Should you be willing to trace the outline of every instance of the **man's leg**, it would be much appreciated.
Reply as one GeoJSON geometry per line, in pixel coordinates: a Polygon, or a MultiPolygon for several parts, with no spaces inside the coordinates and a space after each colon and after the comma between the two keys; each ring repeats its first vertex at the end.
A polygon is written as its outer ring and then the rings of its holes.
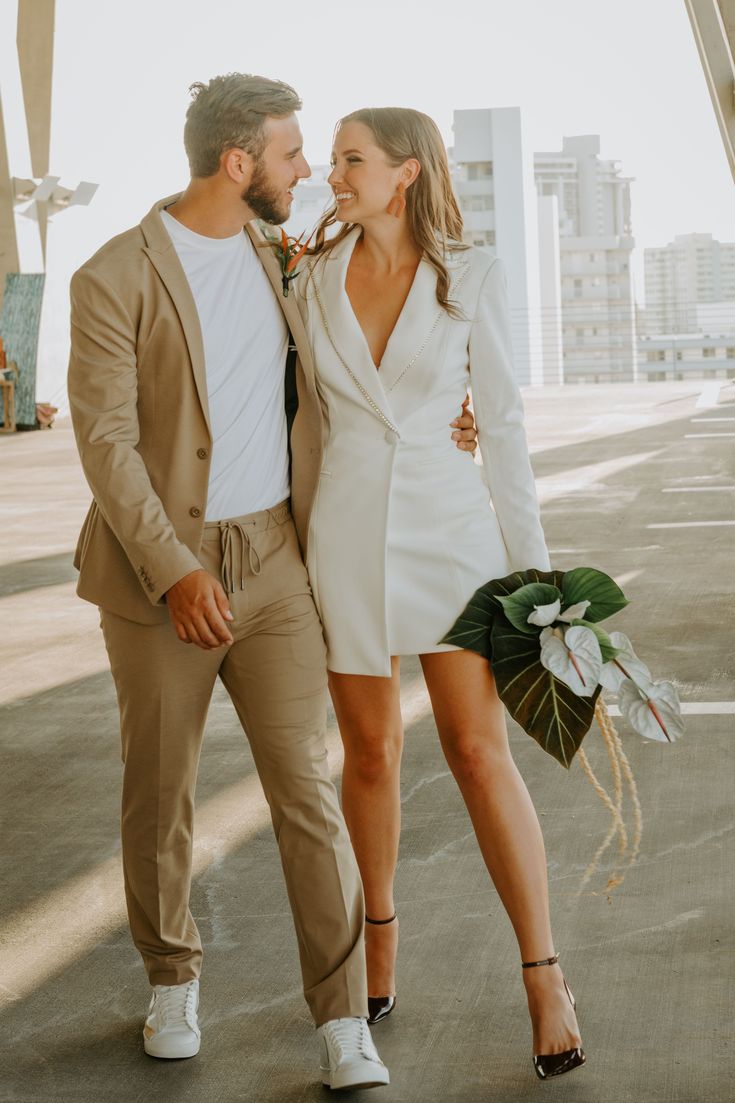
{"type": "Polygon", "coordinates": [[[248,622],[224,658],[220,673],[246,730],[269,807],[280,853],[297,935],[306,998],[317,1025],[336,1019],[367,1015],[364,951],[364,908],[359,873],[328,767],[325,743],[326,717],[326,658],[322,632],[290,516],[275,510],[266,530],[251,534],[259,560],[259,574],[247,572],[248,622]]]}
{"type": "Polygon", "coordinates": [[[209,652],[180,642],[169,623],[147,627],[103,611],[101,620],[120,708],[123,762],[122,831],[124,877],[129,920],[134,943],[142,955],[151,985],[179,985],[199,976],[202,955],[200,938],[189,908],[195,783],[205,719],[223,650],[209,652]]]}

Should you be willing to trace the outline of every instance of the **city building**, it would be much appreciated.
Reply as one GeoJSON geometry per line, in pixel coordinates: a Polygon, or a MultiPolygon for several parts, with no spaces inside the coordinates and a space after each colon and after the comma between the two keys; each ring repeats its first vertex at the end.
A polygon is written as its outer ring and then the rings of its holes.
{"type": "Polygon", "coordinates": [[[721,243],[706,232],[676,236],[672,242],[664,246],[644,249],[645,309],[645,331],[647,335],[711,332],[713,328],[735,322],[735,243],[721,243]]]}
{"type": "Polygon", "coordinates": [[[638,341],[639,379],[652,382],[679,381],[689,378],[702,379],[735,379],[735,325],[729,335],[710,336],[702,333],[678,334],[642,335],[638,341]]]}
{"type": "Polygon", "coordinates": [[[332,202],[332,190],[327,180],[332,168],[328,165],[314,165],[312,169],[312,174],[308,179],[300,181],[294,192],[294,198],[289,219],[284,225],[288,235],[297,237],[304,232],[310,235],[321,215],[332,202]]]}
{"type": "MultiPolygon", "coordinates": [[[[540,199],[555,197],[558,207],[558,220],[563,350],[563,379],[565,383],[633,381],[637,375],[635,308],[630,255],[634,247],[630,209],[630,178],[622,176],[618,161],[599,158],[600,140],[596,135],[564,137],[561,152],[539,152],[534,155],[534,174],[540,199]]],[[[549,236],[540,240],[541,255],[553,246],[549,236]]]]}
{"type": "Polygon", "coordinates": [[[451,151],[454,184],[465,227],[465,242],[490,250],[502,259],[506,270],[516,374],[520,385],[557,381],[553,376],[559,372],[558,353],[553,368],[549,364],[551,380],[545,379],[539,260],[537,199],[533,179],[533,159],[523,140],[520,107],[460,110],[454,112],[454,145],[451,151]]]}

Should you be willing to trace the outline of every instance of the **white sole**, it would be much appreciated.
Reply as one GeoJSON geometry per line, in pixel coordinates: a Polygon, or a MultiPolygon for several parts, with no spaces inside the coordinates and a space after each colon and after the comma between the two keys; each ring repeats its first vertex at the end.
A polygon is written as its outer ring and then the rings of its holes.
{"type": "Polygon", "coordinates": [[[175,1060],[176,1059],[186,1059],[197,1055],[200,1049],[200,1039],[196,1039],[187,1045],[181,1045],[176,1052],[158,1052],[155,1043],[155,1039],[144,1039],[144,1050],[146,1054],[157,1059],[175,1060]]]}
{"type": "Polygon", "coordinates": [[[351,1090],[366,1089],[387,1085],[391,1082],[387,1068],[378,1066],[371,1062],[367,1068],[359,1072],[356,1070],[333,1074],[328,1070],[322,1070],[322,1084],[332,1090],[351,1090]]]}

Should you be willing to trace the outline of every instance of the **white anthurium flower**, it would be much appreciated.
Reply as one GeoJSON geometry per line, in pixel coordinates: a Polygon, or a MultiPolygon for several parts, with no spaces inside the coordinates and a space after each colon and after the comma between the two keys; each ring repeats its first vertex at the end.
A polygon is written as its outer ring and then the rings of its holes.
{"type": "Polygon", "coordinates": [[[664,742],[672,742],[684,734],[684,726],[680,711],[680,705],[676,689],[670,682],[662,681],[648,684],[643,690],[629,679],[625,679],[618,688],[618,701],[621,714],[635,731],[646,738],[664,742]]]}
{"type": "Polygon", "coordinates": [[[574,620],[584,619],[584,614],[592,602],[585,600],[569,607],[559,614],[558,619],[565,622],[570,623],[574,620]]]}
{"type": "Polygon", "coordinates": [[[583,626],[571,626],[563,634],[557,629],[546,628],[540,635],[541,649],[540,660],[543,666],[573,691],[576,695],[584,697],[592,696],[597,686],[602,666],[602,658],[599,643],[595,635],[590,629],[583,626]]]}
{"type": "Polygon", "coordinates": [[[599,683],[605,688],[617,694],[622,683],[627,679],[644,688],[651,685],[653,681],[649,668],[638,658],[633,649],[631,642],[627,636],[620,632],[611,632],[610,637],[611,643],[620,653],[612,660],[603,665],[599,683]]]}
{"type": "Polygon", "coordinates": [[[543,627],[551,625],[557,618],[561,608],[561,600],[558,599],[552,603],[545,605],[536,605],[531,613],[527,618],[527,623],[543,627]]]}

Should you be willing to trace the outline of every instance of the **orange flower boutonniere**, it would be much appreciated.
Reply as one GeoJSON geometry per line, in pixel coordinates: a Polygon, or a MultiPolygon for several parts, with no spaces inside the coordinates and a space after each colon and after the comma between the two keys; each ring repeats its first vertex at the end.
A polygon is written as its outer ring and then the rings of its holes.
{"type": "Polygon", "coordinates": [[[283,293],[284,297],[288,297],[291,281],[298,275],[298,264],[310,244],[313,233],[304,243],[303,239],[305,231],[297,238],[289,237],[282,228],[279,239],[268,238],[268,243],[273,247],[281,268],[283,293]]]}

